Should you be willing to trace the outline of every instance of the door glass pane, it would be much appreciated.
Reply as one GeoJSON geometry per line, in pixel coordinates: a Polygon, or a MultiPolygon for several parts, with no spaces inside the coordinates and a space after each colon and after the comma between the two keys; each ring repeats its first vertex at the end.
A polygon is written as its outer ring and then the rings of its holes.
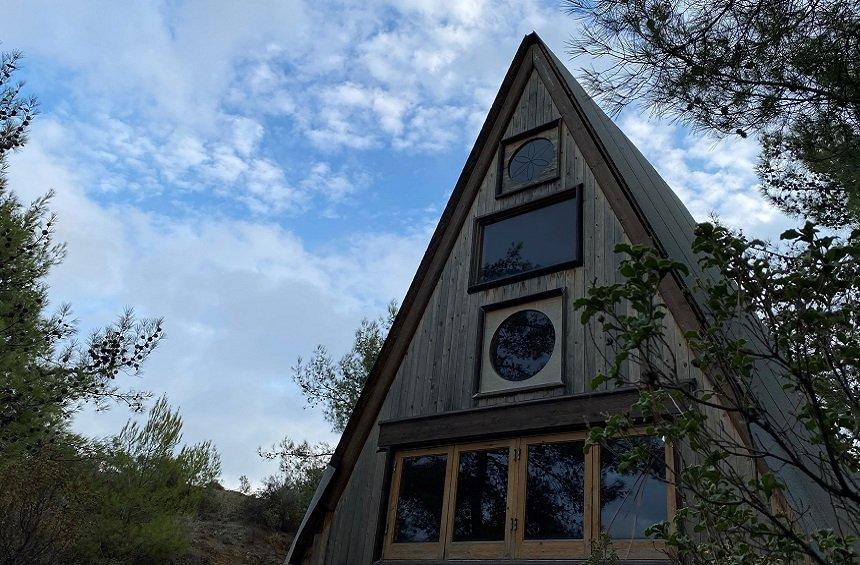
{"type": "Polygon", "coordinates": [[[506,505],[508,472],[508,447],[491,450],[461,452],[459,460],[453,532],[453,541],[503,541],[505,536],[506,505]]]}
{"type": "Polygon", "coordinates": [[[478,282],[487,282],[576,259],[576,239],[579,233],[576,198],[574,198],[486,225],[483,229],[482,255],[478,282]]]}
{"type": "Polygon", "coordinates": [[[396,513],[394,541],[398,543],[419,542],[435,542],[439,540],[447,457],[443,454],[403,458],[396,513]]]}
{"type": "Polygon", "coordinates": [[[601,450],[601,499],[601,527],[614,539],[640,539],[648,537],[644,533],[646,528],[667,518],[667,485],[663,480],[665,476],[665,445],[661,439],[653,437],[637,437],[612,440],[601,450]],[[623,471],[619,467],[627,453],[634,447],[643,447],[648,455],[647,460],[623,471]]]}
{"type": "Polygon", "coordinates": [[[527,472],[526,505],[524,538],[530,540],[563,539],[582,539],[584,519],[584,492],[585,462],[582,441],[529,445],[527,453],[527,472]]]}

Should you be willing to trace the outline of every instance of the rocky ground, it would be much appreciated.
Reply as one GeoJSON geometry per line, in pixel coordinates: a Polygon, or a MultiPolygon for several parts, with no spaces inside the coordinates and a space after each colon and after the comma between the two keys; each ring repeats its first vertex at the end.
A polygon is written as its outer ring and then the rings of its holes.
{"type": "Polygon", "coordinates": [[[246,510],[248,496],[235,491],[225,490],[214,490],[211,496],[201,508],[200,515],[190,525],[192,536],[192,548],[188,555],[176,565],[281,565],[288,551],[293,536],[287,533],[269,530],[252,523],[248,520],[246,510]]]}

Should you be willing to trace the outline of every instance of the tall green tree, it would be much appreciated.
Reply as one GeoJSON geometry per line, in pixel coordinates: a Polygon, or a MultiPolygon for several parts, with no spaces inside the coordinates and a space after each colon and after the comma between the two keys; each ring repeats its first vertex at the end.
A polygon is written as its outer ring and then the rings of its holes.
{"type": "MultiPolygon", "coordinates": [[[[627,413],[613,416],[590,433],[590,444],[625,435],[644,418],[650,434],[665,438],[680,447],[680,471],[675,475],[680,501],[675,517],[652,528],[651,534],[666,540],[677,562],[703,564],[714,563],[791,564],[805,562],[836,564],[857,563],[855,547],[860,533],[860,256],[860,229],[843,238],[822,235],[809,222],[803,229],[785,231],[781,246],[748,239],[712,223],[699,225],[694,247],[704,267],[720,276],[700,281],[696,289],[707,309],[707,324],[700,330],[686,333],[692,356],[689,362],[703,372],[705,382],[689,383],[686,360],[675,354],[675,343],[666,321],[672,317],[658,290],[662,280],[673,272],[686,272],[688,267],[659,256],[653,249],[623,245],[616,250],[625,256],[620,266],[623,282],[591,289],[577,304],[584,324],[595,318],[602,326],[601,338],[614,351],[608,372],[596,375],[591,385],[637,386],[641,397],[627,413]],[[796,496],[784,478],[791,477],[815,488],[816,500],[796,496]],[[832,522],[810,523],[809,504],[828,510],[832,522]]],[[[624,459],[633,465],[648,454],[631,452],[624,459]]]]}
{"type": "MultiPolygon", "coordinates": [[[[577,304],[584,322],[596,318],[604,330],[596,337],[614,350],[608,372],[594,376],[594,387],[606,382],[639,387],[640,399],[628,413],[612,417],[591,432],[590,444],[625,435],[644,417],[650,432],[681,446],[684,457],[677,475],[679,510],[671,520],[653,526],[651,533],[666,540],[675,561],[689,563],[855,563],[860,519],[860,437],[860,348],[860,246],[860,181],[860,4],[855,0],[794,1],[743,0],[719,2],[643,0],[568,0],[564,5],[582,23],[571,45],[571,54],[597,56],[601,68],[584,71],[584,84],[615,112],[632,103],[718,136],[758,134],[763,146],[758,167],[765,195],[783,210],[831,228],[842,228],[840,237],[822,234],[809,220],[801,229],[786,231],[777,245],[750,239],[718,225],[699,224],[693,250],[710,276],[696,282],[706,320],[702,329],[686,334],[694,365],[703,371],[705,381],[693,387],[685,378],[684,361],[675,356],[666,321],[671,317],[657,287],[664,278],[688,269],[648,248],[620,245],[622,282],[591,289],[577,304]],[[786,478],[805,481],[819,494],[814,501],[794,497],[786,478]],[[807,503],[836,517],[828,523],[811,523],[807,503]]],[[[625,459],[629,465],[641,462],[642,453],[630,452],[625,459]]]]}
{"type": "Polygon", "coordinates": [[[12,77],[22,59],[20,53],[0,54],[0,463],[57,441],[71,414],[87,402],[103,408],[115,400],[139,409],[146,393],[119,388],[115,380],[122,374],[135,373],[163,336],[161,319],[136,320],[130,310],[122,314],[114,324],[93,333],[83,342],[78,341],[76,323],[67,304],[50,313],[46,279],[51,268],[62,262],[66,247],[53,241],[57,219],[47,208],[51,193],[26,206],[9,190],[6,172],[8,152],[23,148],[27,131],[36,111],[36,100],[21,96],[21,83],[12,83],[12,77]]]}
{"type": "Polygon", "coordinates": [[[181,448],[181,418],[162,399],[154,405],[145,424],[129,423],[117,436],[101,442],[70,432],[71,416],[86,405],[104,409],[117,402],[139,411],[150,394],[118,385],[118,377],[136,374],[163,337],[161,319],[138,320],[127,310],[114,323],[79,341],[76,322],[68,305],[50,309],[46,278],[65,255],[65,246],[53,242],[57,218],[47,210],[51,193],[26,206],[9,189],[5,163],[9,152],[21,149],[36,111],[36,100],[22,96],[22,85],[11,80],[21,61],[20,53],[0,54],[0,565],[34,565],[62,563],[168,563],[179,557],[188,540],[184,519],[194,509],[202,487],[217,477],[220,467],[219,457],[209,442],[181,448]]]}
{"type": "Polygon", "coordinates": [[[582,23],[570,43],[572,55],[596,56],[601,67],[584,71],[585,85],[615,112],[631,103],[650,108],[659,115],[670,117],[719,136],[759,134],[763,147],[758,167],[764,194],[781,209],[832,227],[860,223],[860,3],[856,0],[680,0],[565,0],[566,9],[582,23]]]}
{"type": "Polygon", "coordinates": [[[386,315],[373,320],[364,318],[355,332],[354,342],[351,349],[336,362],[330,356],[326,347],[322,345],[318,345],[308,362],[300,358],[293,370],[293,379],[300,387],[310,406],[322,406],[325,418],[332,425],[333,431],[339,432],[343,431],[367,379],[375,363],[398,309],[396,303],[392,301],[388,306],[386,315]]]}
{"type": "MultiPolygon", "coordinates": [[[[299,385],[310,407],[322,406],[325,417],[335,432],[343,432],[363,388],[375,364],[398,310],[397,303],[393,301],[388,305],[386,314],[375,319],[364,318],[355,332],[353,346],[336,363],[324,345],[318,345],[308,362],[300,358],[293,370],[293,379],[299,385]]],[[[258,449],[261,457],[279,461],[279,473],[265,478],[263,486],[257,493],[264,505],[264,520],[268,525],[287,531],[295,531],[313,495],[327,463],[333,454],[333,447],[324,442],[314,444],[304,441],[298,442],[287,436],[277,445],[268,450],[258,449]]]]}

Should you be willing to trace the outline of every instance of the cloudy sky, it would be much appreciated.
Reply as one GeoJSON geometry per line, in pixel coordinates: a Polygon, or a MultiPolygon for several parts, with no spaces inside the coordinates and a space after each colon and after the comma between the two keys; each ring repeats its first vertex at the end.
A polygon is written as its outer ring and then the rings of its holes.
{"type": "MultiPolygon", "coordinates": [[[[273,463],[260,460],[255,451],[284,437],[336,440],[317,411],[307,409],[289,375],[297,357],[323,342],[336,354],[346,350],[360,318],[379,314],[391,298],[401,299],[517,46],[524,35],[535,29],[574,71],[590,63],[564,55],[566,39],[576,32],[575,22],[559,10],[557,2],[391,0],[324,3],[283,0],[272,2],[6,2],[0,49],[19,49],[27,55],[20,77],[42,104],[28,147],[10,160],[11,187],[27,200],[54,188],[59,238],[69,243],[69,257],[51,276],[53,302],[71,301],[84,329],[109,323],[127,305],[141,316],[164,316],[168,336],[146,365],[142,380],[126,383],[164,394],[183,411],[186,441],[213,439],[223,456],[223,482],[234,486],[242,473],[256,480],[276,470],[273,463]]],[[[726,222],[758,236],[771,237],[787,223],[757,195],[752,167],[758,150],[755,140],[715,142],[631,110],[616,119],[700,220],[716,211],[726,222]]],[[[102,436],[117,431],[129,413],[117,408],[107,413],[80,415],[75,424],[82,432],[102,436]]]]}

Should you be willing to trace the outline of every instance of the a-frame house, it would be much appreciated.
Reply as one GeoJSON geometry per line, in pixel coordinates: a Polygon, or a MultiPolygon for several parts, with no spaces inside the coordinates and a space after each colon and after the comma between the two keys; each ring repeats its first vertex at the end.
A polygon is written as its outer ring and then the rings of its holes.
{"type": "MultiPolygon", "coordinates": [[[[673,317],[666,324],[689,378],[697,378],[683,334],[703,324],[702,311],[691,291],[691,280],[703,275],[691,251],[695,221],[683,204],[631,142],[596,105],[534,32],[522,41],[461,174],[375,366],[294,541],[287,563],[367,563],[409,560],[444,562],[471,559],[486,563],[566,560],[586,557],[590,541],[606,524],[607,511],[613,516],[621,554],[633,561],[661,559],[660,546],[644,537],[641,524],[655,522],[672,513],[675,499],[671,486],[659,481],[645,482],[643,504],[630,505],[600,492],[600,450],[582,451],[586,427],[630,406],[638,394],[628,389],[591,391],[589,382],[607,363],[608,348],[573,314],[572,303],[592,286],[620,281],[614,245],[625,242],[650,246],[690,267],[690,279],[666,278],[659,290],[673,317]]],[[[665,451],[670,467],[673,452],[652,437],[641,440],[665,451]]]]}

